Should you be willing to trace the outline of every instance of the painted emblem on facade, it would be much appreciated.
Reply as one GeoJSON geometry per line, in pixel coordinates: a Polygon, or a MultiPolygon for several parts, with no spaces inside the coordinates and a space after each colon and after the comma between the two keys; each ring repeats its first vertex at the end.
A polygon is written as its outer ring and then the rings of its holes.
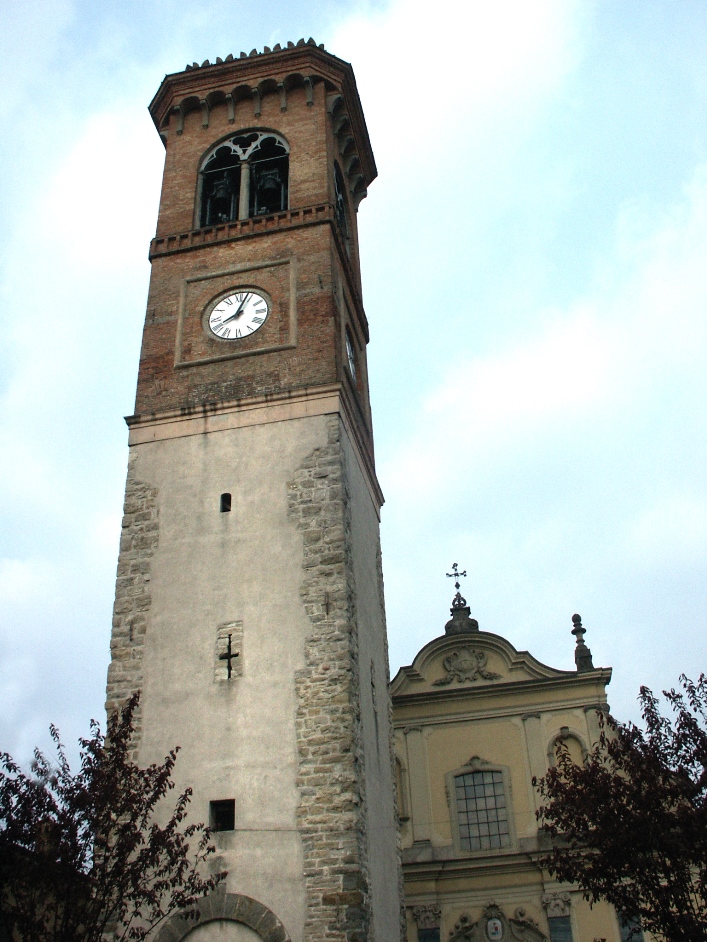
{"type": "Polygon", "coordinates": [[[486,936],[489,942],[501,942],[504,935],[503,924],[499,918],[489,918],[486,924],[486,936]]]}
{"type": "Polygon", "coordinates": [[[459,683],[475,681],[480,678],[488,680],[494,680],[500,678],[500,674],[485,669],[488,659],[486,653],[466,646],[454,651],[443,660],[444,667],[447,672],[446,676],[434,681],[432,685],[448,685],[455,680],[459,683]]]}

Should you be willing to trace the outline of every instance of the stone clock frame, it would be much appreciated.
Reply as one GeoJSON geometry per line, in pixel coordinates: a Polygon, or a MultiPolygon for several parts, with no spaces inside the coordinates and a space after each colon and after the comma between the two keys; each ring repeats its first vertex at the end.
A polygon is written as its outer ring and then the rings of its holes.
{"type": "Polygon", "coordinates": [[[175,348],[175,368],[197,366],[250,356],[292,349],[297,346],[297,261],[295,257],[290,257],[283,260],[266,261],[255,264],[245,264],[214,272],[186,277],[181,284],[178,311],[175,348]],[[184,355],[183,338],[185,318],[193,315],[189,310],[189,285],[232,276],[255,275],[259,272],[287,266],[289,278],[288,342],[282,344],[264,344],[260,346],[242,349],[235,345],[233,349],[218,355],[188,359],[184,355]]]}

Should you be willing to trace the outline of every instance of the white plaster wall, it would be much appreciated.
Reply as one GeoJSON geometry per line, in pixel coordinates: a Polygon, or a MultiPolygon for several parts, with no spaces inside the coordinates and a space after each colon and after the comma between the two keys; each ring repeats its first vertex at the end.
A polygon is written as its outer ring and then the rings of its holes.
{"type": "MultiPolygon", "coordinates": [[[[257,898],[281,919],[294,942],[302,940],[305,912],[302,850],[294,819],[298,801],[294,674],[303,664],[304,639],[310,627],[299,596],[302,579],[302,536],[287,516],[287,483],[307,455],[326,443],[326,416],[315,416],[136,445],[135,478],[158,488],[159,543],[152,561],[152,605],[143,658],[143,733],[140,762],[159,761],[174,744],[181,747],[174,778],[178,789],[193,787],[190,819],[208,821],[209,800],[235,798],[235,832],[216,835],[221,868],[229,871],[227,890],[257,898]],[[214,681],[215,641],[219,623],[243,621],[243,676],[229,682],[214,681]],[[220,494],[227,491],[233,495],[232,512],[220,513],[220,494]]],[[[236,931],[213,925],[197,933],[236,931]]]]}
{"type": "Polygon", "coordinates": [[[393,780],[389,741],[388,688],[387,684],[388,668],[385,641],[385,621],[379,589],[376,552],[379,546],[379,522],[376,508],[354,449],[346,432],[342,428],[342,441],[349,480],[351,504],[351,545],[353,560],[359,645],[361,696],[361,716],[365,757],[369,880],[372,892],[374,936],[377,942],[386,942],[400,938],[400,905],[398,879],[397,839],[393,800],[393,780]],[[371,659],[374,663],[377,708],[374,716],[371,686],[371,659]]]}

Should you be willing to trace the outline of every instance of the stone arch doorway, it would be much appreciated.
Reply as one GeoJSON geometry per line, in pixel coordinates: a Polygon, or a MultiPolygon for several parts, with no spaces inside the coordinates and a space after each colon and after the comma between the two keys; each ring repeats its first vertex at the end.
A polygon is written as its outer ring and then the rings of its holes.
{"type": "Polygon", "coordinates": [[[199,918],[195,921],[176,914],[163,926],[156,938],[155,942],[227,942],[291,942],[287,931],[276,915],[260,902],[244,895],[218,892],[198,902],[199,918]]]}

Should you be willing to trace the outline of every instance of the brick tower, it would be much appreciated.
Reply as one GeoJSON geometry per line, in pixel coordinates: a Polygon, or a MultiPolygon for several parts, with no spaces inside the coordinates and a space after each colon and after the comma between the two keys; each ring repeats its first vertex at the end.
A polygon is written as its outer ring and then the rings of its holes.
{"type": "Polygon", "coordinates": [[[229,870],[226,891],[205,904],[204,917],[222,923],[193,926],[178,921],[163,930],[171,941],[193,932],[194,942],[212,938],[280,942],[388,942],[400,938],[400,879],[391,765],[387,651],[379,540],[380,489],[375,475],[366,363],[368,328],[361,298],[356,211],[376,170],[352,68],[310,41],[197,66],[165,77],[149,109],[167,152],[157,229],[150,251],[152,269],[134,415],[128,418],[130,449],[106,704],[111,711],[134,690],[141,690],[138,753],[141,764],[158,760],[177,743],[181,748],[175,784],[194,789],[190,818],[211,821],[218,850],[217,868],[229,870]]]}

